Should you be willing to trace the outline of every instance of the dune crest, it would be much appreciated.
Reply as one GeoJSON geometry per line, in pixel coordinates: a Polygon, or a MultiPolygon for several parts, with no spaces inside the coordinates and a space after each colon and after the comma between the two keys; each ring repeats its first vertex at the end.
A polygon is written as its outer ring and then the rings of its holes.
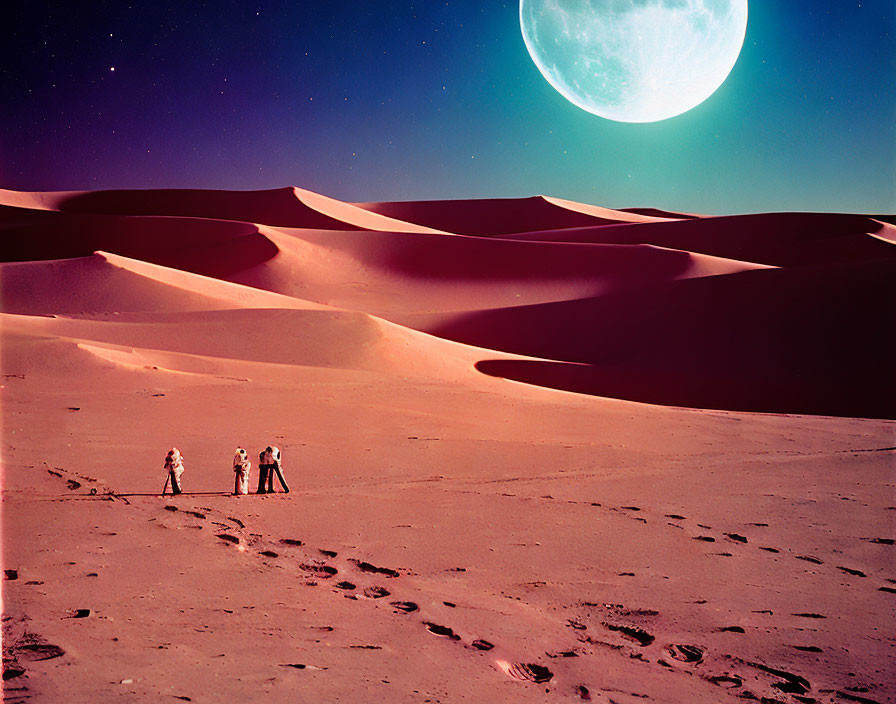
{"type": "Polygon", "coordinates": [[[679,219],[673,215],[665,216],[643,214],[632,210],[616,210],[593,205],[585,204],[549,196],[541,196],[546,202],[571,211],[585,214],[597,218],[618,222],[642,223],[661,222],[671,219],[679,219]]]}

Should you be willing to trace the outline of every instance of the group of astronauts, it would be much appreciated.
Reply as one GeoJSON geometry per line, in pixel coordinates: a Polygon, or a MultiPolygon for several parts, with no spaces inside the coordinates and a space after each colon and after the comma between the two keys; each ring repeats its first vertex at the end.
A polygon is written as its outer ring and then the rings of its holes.
{"type": "MultiPolygon", "coordinates": [[[[269,445],[260,452],[258,465],[259,475],[258,494],[275,493],[274,484],[274,475],[278,479],[285,493],[289,493],[289,488],[283,476],[281,453],[278,447],[269,445]]],[[[235,474],[234,495],[244,495],[249,493],[249,486],[251,466],[251,461],[246,450],[242,448],[237,448],[233,461],[233,470],[235,474]]],[[[169,481],[174,495],[183,493],[182,476],[184,472],[184,462],[183,457],[177,448],[172,448],[167,454],[164,465],[168,475],[163,493],[164,495],[169,481]]]]}

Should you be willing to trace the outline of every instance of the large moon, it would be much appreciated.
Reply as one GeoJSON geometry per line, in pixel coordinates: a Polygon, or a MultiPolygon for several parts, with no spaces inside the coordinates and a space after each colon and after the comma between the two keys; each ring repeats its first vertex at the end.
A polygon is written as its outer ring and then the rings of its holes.
{"type": "Polygon", "coordinates": [[[736,62],[744,41],[747,22],[747,0],[520,0],[520,20],[523,38],[533,61],[550,84],[574,105],[599,116],[622,122],[644,123],[662,120],[684,113],[710,97],[725,80],[736,62]]]}

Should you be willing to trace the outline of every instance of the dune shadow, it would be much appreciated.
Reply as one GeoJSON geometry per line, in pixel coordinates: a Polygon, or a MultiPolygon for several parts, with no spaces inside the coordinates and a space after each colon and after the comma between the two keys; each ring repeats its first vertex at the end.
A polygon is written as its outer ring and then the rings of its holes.
{"type": "Polygon", "coordinates": [[[761,385],[733,374],[729,377],[708,373],[704,375],[676,370],[631,366],[608,365],[604,366],[577,362],[493,359],[479,361],[473,366],[485,375],[563,391],[668,406],[748,412],[823,415],[853,417],[896,418],[896,404],[883,394],[862,394],[860,389],[847,385],[832,387],[797,379],[788,384],[761,385]]]}
{"type": "Polygon", "coordinates": [[[264,224],[274,226],[351,230],[355,227],[311,208],[298,200],[292,187],[257,191],[224,191],[185,189],[108,190],[72,194],[59,203],[59,210],[66,213],[99,213],[113,215],[155,215],[214,219],[264,224]]]}
{"type": "Polygon", "coordinates": [[[141,217],[125,217],[114,215],[49,212],[39,211],[35,213],[23,209],[1,208],[0,213],[6,221],[0,225],[0,262],[20,262],[87,257],[99,250],[164,266],[190,271],[208,276],[223,277],[261,264],[276,256],[279,250],[273,242],[259,232],[258,227],[248,223],[165,216],[141,217]]]}
{"type": "Polygon", "coordinates": [[[665,405],[745,411],[879,418],[896,418],[892,359],[896,348],[896,336],[888,322],[892,319],[891,281],[896,273],[896,259],[831,266],[765,269],[661,283],[590,298],[468,312],[427,328],[427,332],[463,343],[536,359],[481,360],[475,367],[486,374],[562,390],[665,405]]]}

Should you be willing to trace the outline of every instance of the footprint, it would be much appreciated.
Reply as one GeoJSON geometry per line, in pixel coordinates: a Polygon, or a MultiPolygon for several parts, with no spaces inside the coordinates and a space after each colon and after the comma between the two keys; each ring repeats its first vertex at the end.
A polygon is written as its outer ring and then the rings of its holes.
{"type": "Polygon", "coordinates": [[[734,675],[719,675],[717,676],[711,676],[707,678],[708,681],[723,688],[730,689],[741,687],[744,681],[739,677],[734,675]]]}
{"type": "Polygon", "coordinates": [[[337,574],[338,570],[334,567],[328,565],[316,563],[308,564],[304,563],[299,565],[299,569],[309,572],[322,579],[327,579],[337,574]]]}
{"type": "Polygon", "coordinates": [[[550,681],[553,677],[553,673],[546,667],[533,663],[509,663],[499,660],[498,665],[502,671],[509,676],[519,680],[540,683],[550,681]]]}
{"type": "Polygon", "coordinates": [[[442,626],[431,622],[423,622],[428,631],[438,636],[445,637],[451,640],[459,640],[460,638],[451,628],[442,626]]]}
{"type": "Polygon", "coordinates": [[[847,701],[856,702],[860,704],[881,704],[876,700],[837,690],[837,696],[847,701]]]}
{"type": "Polygon", "coordinates": [[[390,595],[389,591],[381,587],[377,586],[373,586],[366,588],[363,592],[364,596],[373,599],[377,599],[385,597],[390,595]]]}
{"type": "Polygon", "coordinates": [[[64,654],[64,650],[57,646],[49,644],[26,644],[16,648],[18,657],[27,661],[41,661],[60,657],[64,654]]]}
{"type": "Polygon", "coordinates": [[[689,663],[697,663],[703,660],[704,650],[694,645],[685,645],[673,644],[666,647],[668,655],[676,660],[689,663]]]}
{"type": "Polygon", "coordinates": [[[790,694],[803,694],[809,691],[811,688],[809,681],[802,677],[783,670],[776,669],[759,663],[751,662],[746,662],[750,666],[783,679],[785,681],[772,684],[773,687],[790,694]]]}
{"type": "Polygon", "coordinates": [[[820,565],[825,563],[823,561],[817,558],[809,556],[795,556],[797,559],[820,565]]]}
{"type": "Polygon", "coordinates": [[[65,651],[60,647],[56,645],[48,643],[45,639],[35,634],[25,633],[21,640],[15,643],[12,647],[12,652],[15,659],[19,659],[27,661],[42,661],[57,658],[65,655],[65,651]]]}
{"type": "Polygon", "coordinates": [[[409,613],[414,612],[418,610],[418,606],[416,603],[409,601],[394,601],[389,604],[394,608],[402,612],[409,613]]]}
{"type": "MultiPolygon", "coordinates": [[[[652,609],[637,609],[627,608],[621,604],[616,604],[606,603],[601,605],[607,609],[615,611],[618,616],[647,617],[654,617],[659,615],[659,611],[652,609]]],[[[597,605],[595,604],[590,604],[586,601],[584,605],[597,605]]]]}
{"type": "Polygon", "coordinates": [[[372,573],[383,574],[390,578],[398,577],[399,573],[395,570],[389,568],[377,567],[368,562],[355,559],[348,560],[353,563],[357,568],[363,572],[372,573]]]}
{"type": "Polygon", "coordinates": [[[602,624],[609,630],[622,633],[623,635],[636,642],[642,647],[649,645],[655,640],[656,637],[640,628],[606,623],[602,624]]]}

